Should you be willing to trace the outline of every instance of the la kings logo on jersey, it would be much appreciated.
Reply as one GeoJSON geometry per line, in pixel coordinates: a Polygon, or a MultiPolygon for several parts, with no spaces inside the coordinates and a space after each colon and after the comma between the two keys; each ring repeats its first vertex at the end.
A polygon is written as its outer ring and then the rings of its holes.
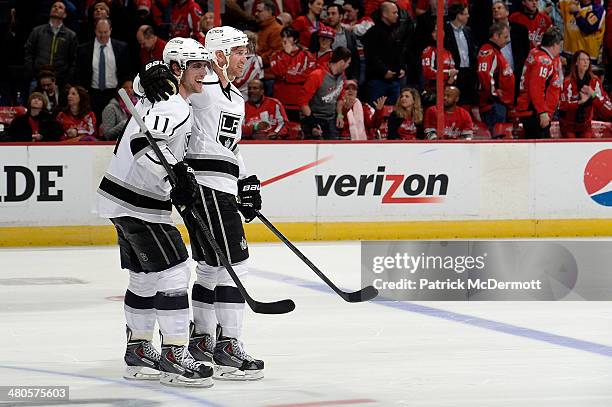
{"type": "Polygon", "coordinates": [[[219,120],[219,124],[217,134],[217,141],[221,144],[227,148],[231,150],[237,143],[237,137],[240,124],[241,116],[231,113],[221,111],[219,120]]]}

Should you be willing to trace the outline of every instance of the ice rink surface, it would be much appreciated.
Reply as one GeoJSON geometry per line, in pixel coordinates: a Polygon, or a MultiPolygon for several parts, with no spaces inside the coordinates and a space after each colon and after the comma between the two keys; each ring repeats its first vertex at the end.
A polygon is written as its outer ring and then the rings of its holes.
{"type": "MultiPolygon", "coordinates": [[[[244,341],[248,353],[265,361],[265,379],[255,382],[216,382],[211,389],[191,389],[164,387],[154,382],[135,382],[122,379],[125,339],[122,297],[127,285],[127,273],[119,268],[118,247],[0,250],[0,386],[42,385],[70,387],[70,402],[47,403],[27,402],[20,405],[147,406],[206,406],[307,407],[311,406],[560,407],[612,406],[612,306],[604,302],[384,302],[348,304],[330,290],[282,244],[251,244],[251,271],[246,285],[252,296],[262,302],[290,298],[296,302],[296,311],[286,315],[258,315],[247,310],[244,341]]],[[[339,286],[355,291],[360,285],[360,243],[299,243],[299,247],[339,286]]]]}

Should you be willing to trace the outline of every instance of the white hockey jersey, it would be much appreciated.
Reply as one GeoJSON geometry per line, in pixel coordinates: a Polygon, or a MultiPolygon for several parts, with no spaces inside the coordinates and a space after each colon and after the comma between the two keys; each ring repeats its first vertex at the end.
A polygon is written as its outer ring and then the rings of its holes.
{"type": "MultiPolygon", "coordinates": [[[[118,141],[108,169],[98,188],[98,212],[101,217],[112,218],[128,216],[155,223],[173,223],[170,216],[172,211],[170,196],[171,187],[165,170],[153,152],[140,128],[134,119],[130,119],[121,137],[118,141]]],[[[146,98],[137,103],[136,109],[144,120],[151,134],[158,144],[167,161],[172,165],[184,159],[191,134],[192,124],[192,111],[189,103],[178,93],[163,102],[150,103],[146,98]]]]}
{"type": "Polygon", "coordinates": [[[245,111],[244,100],[239,90],[231,82],[225,90],[218,81],[205,82],[202,93],[191,94],[190,99],[193,109],[193,135],[189,142],[186,157],[186,161],[194,171],[199,184],[213,189],[231,194],[237,195],[237,180],[246,176],[243,160],[238,149],[238,144],[241,138],[242,127],[245,111]]]}

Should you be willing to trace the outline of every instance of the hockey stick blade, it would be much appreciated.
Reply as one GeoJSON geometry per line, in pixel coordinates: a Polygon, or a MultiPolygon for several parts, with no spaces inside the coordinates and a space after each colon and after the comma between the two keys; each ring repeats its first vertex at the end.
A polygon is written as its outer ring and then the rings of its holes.
{"type": "Polygon", "coordinates": [[[346,301],[351,303],[368,301],[375,298],[378,294],[378,290],[372,286],[368,286],[360,290],[353,292],[346,292],[341,290],[315,265],[294,245],[262,214],[258,211],[255,211],[256,215],[261,221],[267,227],[292,251],[312,270],[335,292],[346,301]]]}
{"type": "MultiPolygon", "coordinates": [[[[232,267],[224,253],[219,246],[211,232],[197,211],[193,208],[177,207],[177,209],[182,215],[187,214],[191,215],[201,233],[212,248],[236,285],[238,289],[249,306],[254,312],[265,314],[281,314],[290,312],[295,309],[295,305],[293,301],[288,299],[270,303],[259,302],[253,299],[248,293],[232,267]]],[[[176,175],[155,141],[143,120],[139,115],[126,92],[124,89],[120,89],[118,93],[134,119],[141,129],[154,153],[168,174],[169,181],[172,186],[176,185],[177,181],[176,175]]],[[[202,237],[198,234],[198,240],[202,237]]],[[[202,246],[202,240],[198,241],[202,246]]]]}
{"type": "Polygon", "coordinates": [[[282,314],[290,312],[295,309],[295,304],[291,299],[287,299],[269,303],[258,302],[252,305],[251,307],[254,312],[261,314],[282,314]]]}

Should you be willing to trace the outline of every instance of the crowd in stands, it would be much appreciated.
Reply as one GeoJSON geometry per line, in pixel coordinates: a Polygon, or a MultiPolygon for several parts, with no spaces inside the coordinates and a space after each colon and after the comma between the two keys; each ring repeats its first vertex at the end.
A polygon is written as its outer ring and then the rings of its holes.
{"type": "MultiPolygon", "coordinates": [[[[243,76],[233,82],[245,97],[244,139],[416,140],[491,138],[579,138],[612,137],[610,89],[612,84],[612,0],[445,0],[445,10],[437,10],[437,0],[225,0],[220,22],[248,32],[250,49],[243,76]],[[442,113],[436,107],[437,59],[442,58],[444,89],[442,113]],[[444,13],[444,39],[439,57],[435,19],[438,13],[444,13]],[[444,129],[440,135],[436,121],[443,115],[444,129]]],[[[146,62],[161,58],[166,41],[175,36],[190,37],[204,43],[207,31],[215,25],[209,0],[9,0],[0,2],[0,26],[4,60],[0,67],[0,141],[110,141],[118,139],[130,115],[116,91],[123,87],[136,103],[132,80],[146,62]]]]}

